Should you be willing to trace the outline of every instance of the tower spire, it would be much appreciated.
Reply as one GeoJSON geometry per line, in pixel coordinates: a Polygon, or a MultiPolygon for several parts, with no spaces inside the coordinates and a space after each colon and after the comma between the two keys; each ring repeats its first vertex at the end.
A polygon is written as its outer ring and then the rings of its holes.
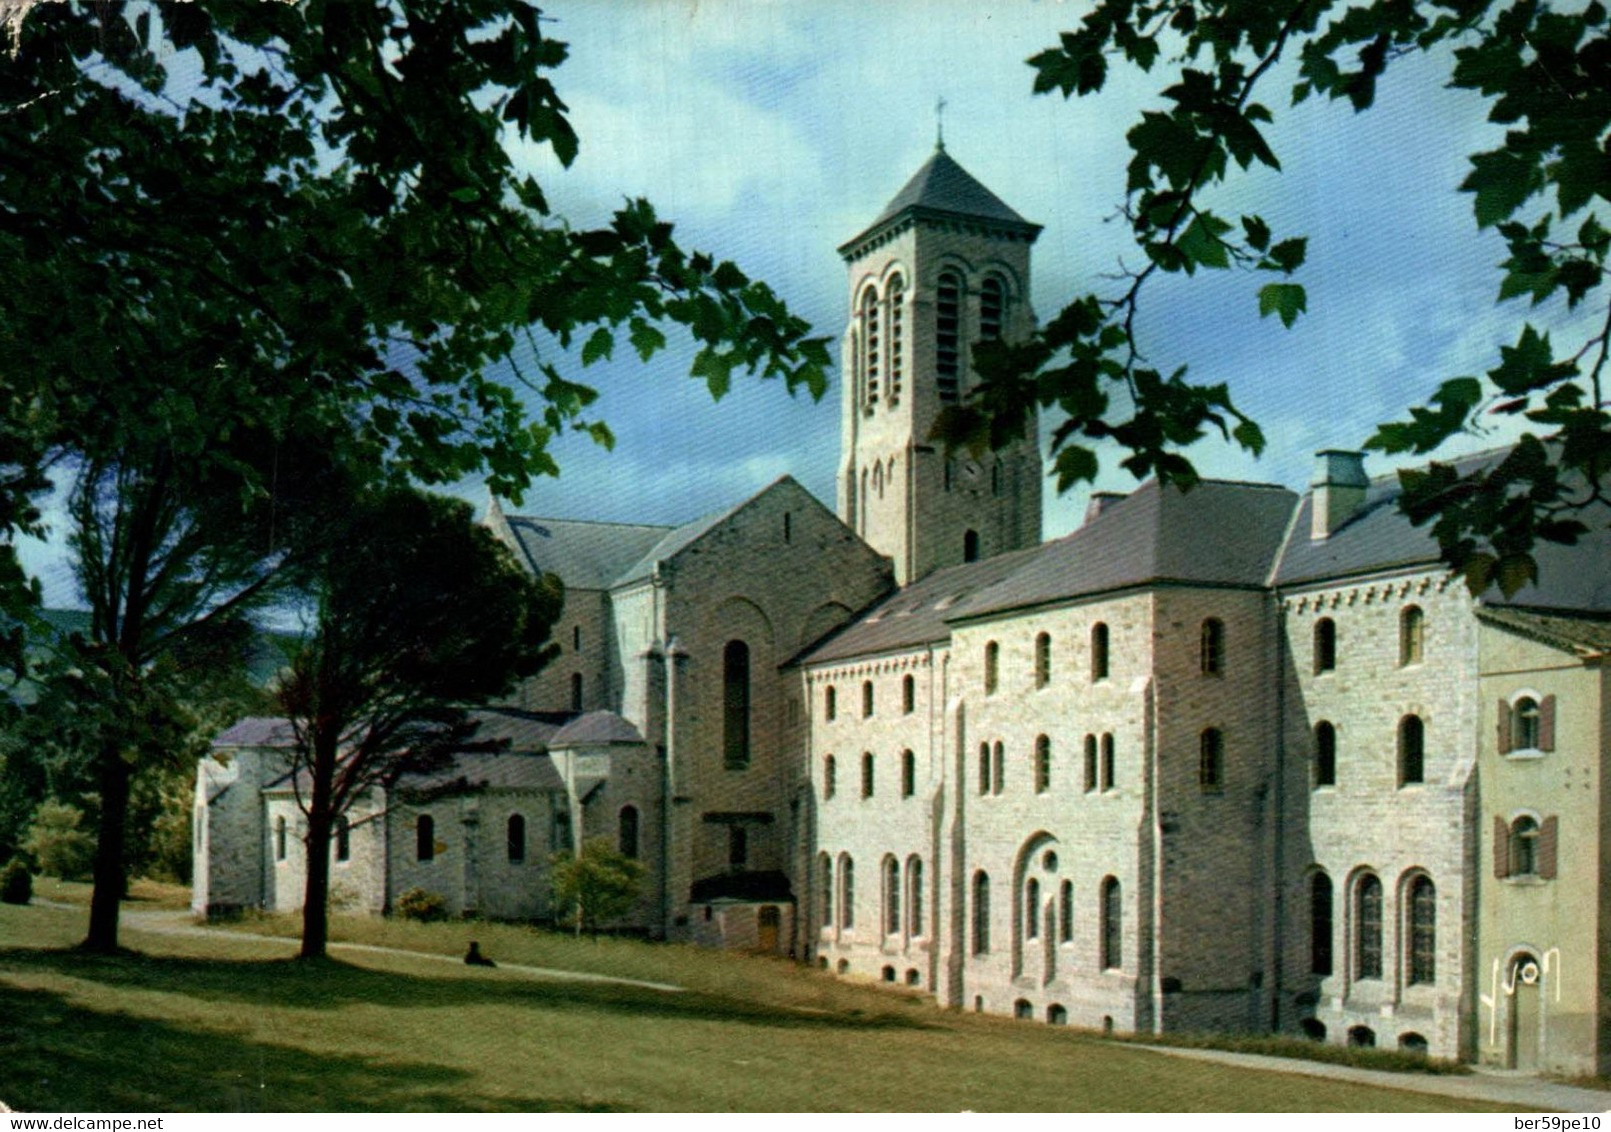
{"type": "Polygon", "coordinates": [[[945,146],[943,132],[943,113],[947,104],[943,95],[938,98],[935,109],[937,126],[936,151],[941,153],[945,152],[945,146]]]}

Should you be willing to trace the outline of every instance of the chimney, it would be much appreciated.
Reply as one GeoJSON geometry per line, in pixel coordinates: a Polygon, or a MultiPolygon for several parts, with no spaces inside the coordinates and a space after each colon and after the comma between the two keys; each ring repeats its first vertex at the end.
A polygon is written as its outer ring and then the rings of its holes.
{"type": "Polygon", "coordinates": [[[1109,491],[1099,491],[1091,493],[1084,518],[1083,523],[1088,524],[1111,507],[1125,498],[1125,493],[1109,491]]]}
{"type": "Polygon", "coordinates": [[[1369,482],[1364,470],[1362,452],[1339,450],[1322,450],[1316,454],[1316,466],[1312,484],[1312,540],[1326,539],[1359,513],[1363,507],[1369,482]]]}

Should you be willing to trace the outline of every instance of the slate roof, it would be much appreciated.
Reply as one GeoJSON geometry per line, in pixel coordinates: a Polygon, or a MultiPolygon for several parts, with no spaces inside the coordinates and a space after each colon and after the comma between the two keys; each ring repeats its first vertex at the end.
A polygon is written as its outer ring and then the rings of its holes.
{"type": "Polygon", "coordinates": [[[838,249],[844,255],[881,229],[909,212],[938,216],[954,216],[985,220],[1020,230],[1024,235],[1034,236],[1042,227],[1026,220],[970,174],[940,147],[917,171],[867,228],[838,249]]]}
{"type": "Polygon", "coordinates": [[[401,789],[418,791],[448,788],[461,781],[466,787],[496,790],[528,790],[563,792],[565,788],[563,780],[547,754],[504,752],[493,753],[476,752],[458,754],[446,768],[429,775],[407,775],[397,783],[401,789]]]}
{"type": "Polygon", "coordinates": [[[656,562],[669,560],[719,524],[743,508],[757,496],[753,495],[723,510],[706,515],[669,530],[637,561],[615,579],[615,584],[620,585],[649,577],[656,562]]]}
{"type": "Polygon", "coordinates": [[[282,748],[292,746],[293,734],[289,720],[277,717],[248,717],[241,720],[215,737],[212,742],[213,747],[232,748],[257,747],[282,748]]]}
{"type": "Polygon", "coordinates": [[[612,523],[507,515],[506,520],[532,571],[556,574],[569,589],[607,589],[621,575],[629,570],[674,528],[663,526],[612,523]]]}
{"type": "Polygon", "coordinates": [[[1202,480],[1188,492],[1149,481],[1066,537],[1044,545],[1030,561],[959,605],[949,616],[955,621],[1158,582],[1253,587],[1263,586],[1292,512],[1297,495],[1278,485],[1202,480]]]}
{"type": "Polygon", "coordinates": [[[549,740],[548,747],[553,748],[591,746],[614,744],[640,744],[644,742],[642,735],[633,724],[615,712],[602,710],[585,714],[559,728],[549,740]]]}
{"type": "Polygon", "coordinates": [[[1611,653],[1611,619],[1567,616],[1509,607],[1481,606],[1476,611],[1480,619],[1551,646],[1571,652],[1585,658],[1599,658],[1611,653]]]}

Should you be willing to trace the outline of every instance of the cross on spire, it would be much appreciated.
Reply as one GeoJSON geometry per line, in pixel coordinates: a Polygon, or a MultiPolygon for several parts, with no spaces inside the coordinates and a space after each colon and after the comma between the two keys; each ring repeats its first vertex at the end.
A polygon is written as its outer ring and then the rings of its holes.
{"type": "Polygon", "coordinates": [[[938,152],[945,152],[945,146],[943,132],[943,114],[947,103],[944,97],[940,96],[937,101],[935,109],[937,122],[937,133],[936,148],[938,152]]]}

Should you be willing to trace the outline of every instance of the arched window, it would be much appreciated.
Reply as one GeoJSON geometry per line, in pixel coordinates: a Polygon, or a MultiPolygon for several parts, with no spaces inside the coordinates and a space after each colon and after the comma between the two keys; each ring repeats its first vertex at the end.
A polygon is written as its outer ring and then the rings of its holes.
{"type": "Polygon", "coordinates": [[[904,799],[914,795],[916,773],[914,753],[909,749],[902,751],[901,760],[901,795],[904,799]]]}
{"type": "Polygon", "coordinates": [[[824,695],[824,702],[825,720],[830,721],[836,720],[836,690],[834,686],[830,685],[825,688],[824,695]]]}
{"type": "Polygon", "coordinates": [[[854,868],[852,858],[847,854],[841,854],[839,861],[839,888],[840,894],[839,921],[841,929],[848,930],[854,927],[854,868]]]}
{"type": "Polygon", "coordinates": [[[550,836],[550,848],[554,851],[570,851],[573,847],[571,814],[562,797],[552,812],[550,836]]]}
{"type": "Polygon", "coordinates": [[[936,290],[936,366],[937,388],[941,403],[955,403],[959,397],[962,282],[958,273],[948,270],[939,275],[936,290]]]}
{"type": "Polygon", "coordinates": [[[1508,836],[1509,850],[1509,866],[1508,876],[1537,876],[1539,872],[1538,851],[1540,836],[1540,825],[1534,817],[1523,815],[1515,820],[1509,828],[1508,836]]]}
{"type": "Polygon", "coordinates": [[[1219,675],[1223,674],[1224,658],[1224,625],[1218,618],[1208,618],[1202,622],[1200,633],[1200,669],[1204,675],[1219,675]]]}
{"type": "Polygon", "coordinates": [[[1405,666],[1422,663],[1424,656],[1425,618],[1420,606],[1412,605],[1405,608],[1400,614],[1400,665],[1405,666]]]}
{"type": "Polygon", "coordinates": [[[875,788],[874,775],[875,770],[874,755],[869,752],[864,752],[861,762],[861,795],[864,799],[873,797],[875,788]]]}
{"type": "Polygon", "coordinates": [[[997,691],[999,683],[999,646],[997,642],[991,641],[986,644],[984,651],[984,690],[987,695],[993,694],[997,691]]]}
{"type": "Polygon", "coordinates": [[[281,816],[276,819],[274,826],[274,856],[277,861],[283,861],[287,859],[287,821],[285,817],[281,816]]]}
{"type": "Polygon", "coordinates": [[[883,863],[884,905],[884,935],[898,935],[901,929],[901,911],[900,868],[897,859],[893,856],[886,856],[883,863]]]}
{"type": "Polygon", "coordinates": [[[979,749],[978,762],[978,791],[982,796],[991,792],[991,769],[990,748],[988,742],[981,742],[979,749]]]}
{"type": "Polygon", "coordinates": [[[818,855],[819,922],[821,927],[830,929],[833,925],[834,915],[832,863],[828,854],[824,852],[818,855]]]}
{"type": "Polygon", "coordinates": [[[1355,899],[1355,977],[1359,979],[1378,979],[1382,977],[1383,897],[1381,882],[1374,875],[1366,873],[1357,881],[1355,899]]]}
{"type": "Polygon", "coordinates": [[[992,793],[1000,795],[1004,788],[1004,743],[998,739],[994,744],[993,748],[992,773],[992,793]]]}
{"type": "Polygon", "coordinates": [[[507,860],[511,863],[523,863],[526,858],[526,820],[521,814],[516,813],[509,817],[506,824],[506,850],[507,860]]]}
{"type": "Polygon", "coordinates": [[[875,463],[873,471],[873,492],[878,498],[882,499],[884,495],[884,473],[882,463],[875,463]]]}
{"type": "Polygon", "coordinates": [[[747,644],[741,640],[732,640],[725,645],[723,665],[723,720],[724,762],[727,769],[743,769],[750,764],[750,654],[747,644]]]}
{"type": "Polygon", "coordinates": [[[973,883],[973,897],[972,950],[975,955],[987,954],[990,950],[990,884],[988,874],[981,869],[974,874],[973,883]]]}
{"type": "Polygon", "coordinates": [[[1436,896],[1434,884],[1426,875],[1418,875],[1410,883],[1408,894],[1409,924],[1409,964],[1407,978],[1408,984],[1432,984],[1435,980],[1436,958],[1436,896]]]}
{"type": "Polygon", "coordinates": [[[871,680],[863,681],[862,690],[862,718],[870,718],[874,713],[874,686],[871,680]]]}
{"type": "Polygon", "coordinates": [[[1499,701],[1499,750],[1503,755],[1515,751],[1548,751],[1554,748],[1555,696],[1547,696],[1541,701],[1531,696],[1521,696],[1512,705],[1503,700],[1499,701]]]}
{"type": "Polygon", "coordinates": [[[915,709],[915,678],[909,674],[902,679],[902,714],[911,714],[915,709]]]}
{"type": "Polygon", "coordinates": [[[1110,876],[1103,880],[1100,891],[1101,895],[1100,955],[1101,967],[1105,970],[1116,970],[1122,967],[1122,895],[1120,883],[1117,878],[1110,876]]]}
{"type": "Polygon", "coordinates": [[[1098,787],[1098,740],[1094,734],[1086,734],[1084,741],[1084,790],[1088,793],[1095,791],[1098,787]]]}
{"type": "Polygon", "coordinates": [[[583,675],[579,673],[572,673],[570,680],[570,688],[571,708],[572,712],[579,712],[583,710],[584,701],[583,688],[583,675]]]}
{"type": "Polygon", "coordinates": [[[1032,877],[1027,880],[1025,887],[1025,904],[1024,909],[1025,935],[1026,939],[1037,939],[1040,934],[1040,887],[1038,879],[1032,877]]]}
{"type": "Polygon", "coordinates": [[[421,815],[417,818],[416,827],[416,859],[421,862],[428,862],[434,860],[435,850],[434,819],[429,815],[421,815]]]}
{"type": "Polygon", "coordinates": [[[572,637],[573,639],[573,651],[580,652],[582,645],[582,628],[578,625],[573,627],[572,637]]]}
{"type": "Polygon", "coordinates": [[[334,855],[337,862],[346,862],[350,860],[351,852],[350,834],[351,826],[346,814],[337,814],[334,820],[333,826],[334,855]]]}
{"type": "Polygon", "coordinates": [[[1336,782],[1336,729],[1329,721],[1321,721],[1316,725],[1314,734],[1315,756],[1314,782],[1316,787],[1334,786],[1336,782]]]}
{"type": "Polygon", "coordinates": [[[1074,936],[1074,905],[1072,881],[1064,880],[1060,883],[1058,911],[1059,915],[1059,942],[1063,944],[1071,943],[1074,936]]]}
{"type": "Polygon", "coordinates": [[[1036,637],[1035,646],[1035,667],[1034,671],[1035,687],[1044,688],[1049,684],[1051,672],[1051,639],[1049,634],[1042,632],[1036,637]]]}
{"type": "Polygon", "coordinates": [[[1200,733],[1199,770],[1199,784],[1201,792],[1216,793],[1223,789],[1223,735],[1217,728],[1208,728],[1200,733]]]}
{"type": "Polygon", "coordinates": [[[865,386],[866,408],[870,410],[877,405],[879,394],[880,360],[881,347],[877,295],[870,285],[863,294],[861,306],[863,355],[862,361],[865,386]]]}
{"type": "Polygon", "coordinates": [[[623,856],[634,859],[639,856],[639,811],[631,804],[622,808],[618,816],[618,832],[619,850],[623,856]]]}
{"type": "Polygon", "coordinates": [[[1051,744],[1049,737],[1043,734],[1037,737],[1035,744],[1035,756],[1034,779],[1036,794],[1044,794],[1050,790],[1052,769],[1051,744]]]}
{"type": "Polygon", "coordinates": [[[1318,619],[1315,625],[1313,646],[1314,662],[1313,666],[1316,675],[1334,670],[1336,666],[1337,648],[1336,624],[1330,617],[1318,619]]]}
{"type": "Polygon", "coordinates": [[[833,798],[836,792],[836,758],[831,754],[827,754],[824,759],[823,782],[823,794],[825,800],[833,798]]]}
{"type": "Polygon", "coordinates": [[[907,879],[908,918],[907,925],[909,935],[915,938],[923,937],[924,931],[923,867],[921,858],[915,855],[908,858],[906,867],[907,879]]]}
{"type": "Polygon", "coordinates": [[[889,282],[886,296],[889,324],[889,403],[893,405],[898,402],[901,393],[903,374],[904,328],[904,280],[897,274],[889,282]]]}
{"type": "Polygon", "coordinates": [[[980,555],[979,535],[976,530],[970,529],[964,532],[963,562],[970,563],[978,560],[980,555]]]}
{"type": "Polygon", "coordinates": [[[1421,783],[1424,779],[1424,724],[1418,715],[1410,714],[1401,719],[1398,730],[1399,782],[1400,786],[1421,783]]]}
{"type": "Polygon", "coordinates": [[[1109,629],[1105,623],[1099,622],[1092,626],[1091,635],[1091,678],[1093,682],[1107,679],[1109,675],[1109,629]]]}
{"type": "Polygon", "coordinates": [[[1116,772],[1115,740],[1111,733],[1103,733],[1101,740],[1101,790],[1105,792],[1115,788],[1116,772]]]}
{"type": "Polygon", "coordinates": [[[1333,885],[1328,875],[1322,871],[1315,873],[1310,883],[1310,920],[1311,974],[1327,976],[1332,973],[1333,935],[1333,885]]]}
{"type": "Polygon", "coordinates": [[[984,278],[980,292],[980,332],[979,337],[983,340],[995,340],[1002,336],[1006,307],[1006,294],[1004,285],[999,277],[992,275],[984,278]]]}

